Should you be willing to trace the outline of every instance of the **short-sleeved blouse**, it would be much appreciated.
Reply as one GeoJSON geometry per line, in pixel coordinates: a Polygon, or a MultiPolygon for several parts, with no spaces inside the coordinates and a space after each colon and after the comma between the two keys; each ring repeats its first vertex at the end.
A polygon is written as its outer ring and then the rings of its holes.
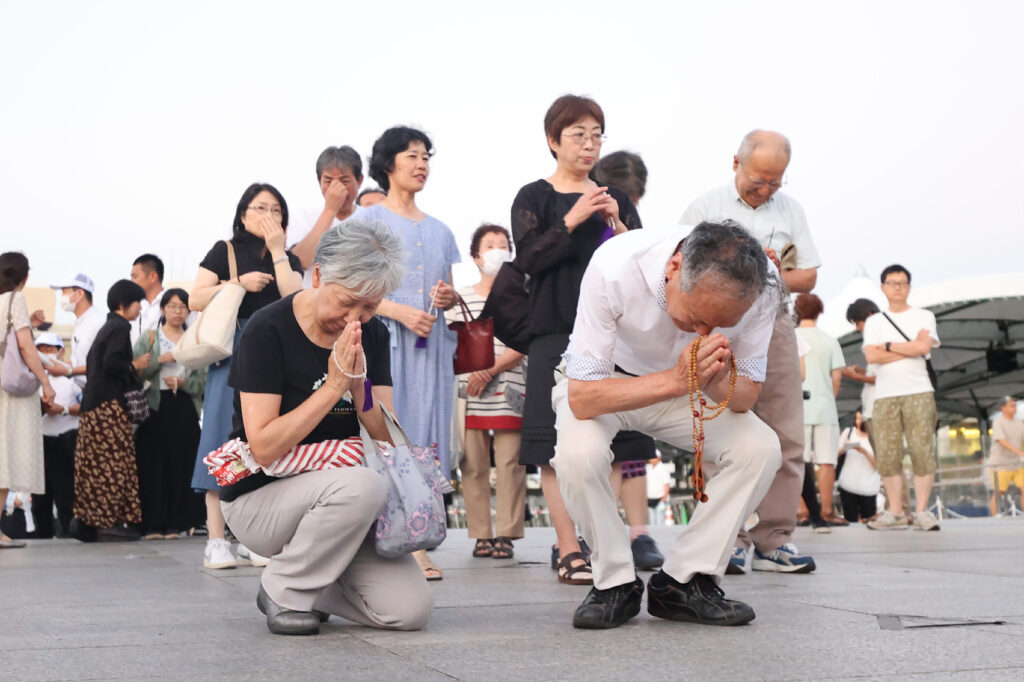
{"type": "MultiPolygon", "coordinates": [[[[235,250],[238,276],[254,271],[274,275],[275,267],[269,251],[264,252],[265,243],[263,239],[247,232],[234,234],[230,240],[235,250]]],[[[259,292],[246,292],[238,312],[238,319],[247,319],[258,310],[281,298],[276,282],[272,282],[259,292]]],[[[230,278],[226,245],[224,241],[217,241],[201,262],[200,266],[215,273],[221,282],[230,278]]],[[[291,269],[301,276],[303,272],[300,260],[288,250],[287,254],[291,269]]]]}
{"type": "MultiPolygon", "coordinates": [[[[564,217],[583,194],[579,193],[559,193],[547,180],[541,179],[523,186],[512,203],[511,224],[516,250],[515,264],[523,272],[530,275],[530,300],[529,333],[531,338],[549,334],[567,334],[572,332],[583,274],[594,252],[603,241],[607,225],[597,212],[570,233],[564,224],[564,217]]],[[[638,213],[626,194],[614,186],[607,190],[618,204],[620,221],[630,230],[642,227],[638,213]]]]}

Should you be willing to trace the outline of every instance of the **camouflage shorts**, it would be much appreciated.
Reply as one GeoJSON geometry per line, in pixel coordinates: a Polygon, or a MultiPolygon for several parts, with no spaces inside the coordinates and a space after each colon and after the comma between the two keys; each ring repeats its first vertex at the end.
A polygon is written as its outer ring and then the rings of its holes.
{"type": "Polygon", "coordinates": [[[914,475],[923,476],[935,473],[934,443],[936,426],[936,405],[932,391],[908,395],[878,399],[874,404],[871,423],[876,448],[877,468],[882,476],[901,475],[904,455],[904,437],[908,446],[914,475]]]}

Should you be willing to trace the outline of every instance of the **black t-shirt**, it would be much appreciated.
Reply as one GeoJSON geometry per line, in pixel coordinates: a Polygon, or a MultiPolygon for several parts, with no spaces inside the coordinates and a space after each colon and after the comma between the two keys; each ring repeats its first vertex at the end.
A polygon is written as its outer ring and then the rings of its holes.
{"type": "MultiPolygon", "coordinates": [[[[238,276],[255,271],[275,275],[275,267],[269,251],[264,252],[265,243],[263,239],[246,232],[234,236],[230,239],[235,251],[238,276]]],[[[275,282],[271,282],[261,292],[245,292],[238,314],[238,319],[248,319],[257,311],[275,301],[280,300],[280,293],[275,282]]],[[[221,281],[227,281],[230,276],[226,245],[224,241],[217,241],[201,262],[200,266],[215,273],[221,281]]],[[[300,260],[290,250],[287,254],[291,269],[301,275],[303,271],[300,260]]]]}
{"type": "MultiPolygon", "coordinates": [[[[228,383],[235,389],[232,438],[247,440],[241,415],[240,392],[274,394],[282,396],[280,414],[287,414],[308,399],[326,380],[331,349],[322,348],[312,342],[301,329],[293,310],[294,293],[255,312],[245,327],[233,355],[228,383]]],[[[375,317],[362,326],[362,342],[367,361],[367,376],[374,386],[391,386],[390,361],[390,335],[385,325],[375,317]]],[[[299,444],[359,436],[360,428],[355,405],[344,397],[299,444]]],[[[236,484],[222,489],[220,498],[229,501],[274,480],[261,472],[243,479],[236,484]]],[[[362,381],[352,390],[363,390],[362,381]]]]}
{"type": "MultiPolygon", "coordinates": [[[[582,193],[560,193],[546,180],[540,179],[521,188],[512,205],[511,224],[516,250],[515,264],[519,270],[531,276],[529,287],[530,305],[528,328],[530,338],[550,334],[569,334],[574,325],[581,281],[593,254],[600,245],[607,226],[597,212],[569,233],[564,223],[564,217],[580,198],[582,193]]],[[[626,194],[617,187],[609,186],[608,193],[618,203],[620,219],[629,230],[642,228],[638,213],[626,194]]]]}

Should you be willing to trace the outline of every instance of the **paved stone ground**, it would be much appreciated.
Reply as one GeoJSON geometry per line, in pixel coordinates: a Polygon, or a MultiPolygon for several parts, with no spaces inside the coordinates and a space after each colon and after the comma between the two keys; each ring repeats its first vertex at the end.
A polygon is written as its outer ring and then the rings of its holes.
{"type": "MultiPolygon", "coordinates": [[[[286,679],[405,680],[859,679],[1024,680],[1024,521],[1013,519],[947,521],[941,533],[877,532],[856,526],[821,537],[797,528],[796,543],[818,560],[818,572],[802,576],[759,573],[725,579],[726,594],[753,604],[758,619],[743,628],[719,628],[665,622],[643,613],[626,626],[612,631],[577,631],[570,627],[571,612],[589,588],[559,585],[548,563],[552,529],[529,529],[513,560],[472,559],[466,531],[456,531],[432,557],[444,571],[444,581],[433,584],[436,606],[430,625],[419,633],[377,631],[333,618],[317,637],[289,638],[270,635],[254,604],[259,570],[251,567],[219,572],[200,569],[201,539],[84,545],[69,540],[33,541],[28,549],[0,552],[0,642],[2,679],[13,681],[91,679],[286,679]],[[900,615],[896,630],[882,629],[878,615],[900,615]],[[963,620],[1006,621],[1001,625],[956,623],[963,620]]],[[[653,529],[664,550],[674,537],[674,528],[653,529]]]]}

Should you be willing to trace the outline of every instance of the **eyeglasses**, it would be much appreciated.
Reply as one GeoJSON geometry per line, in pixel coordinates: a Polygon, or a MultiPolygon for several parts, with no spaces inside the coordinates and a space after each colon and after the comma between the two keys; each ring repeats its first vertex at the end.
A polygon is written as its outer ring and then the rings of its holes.
{"type": "Polygon", "coordinates": [[[571,134],[563,134],[563,136],[573,141],[578,146],[583,146],[588,139],[595,146],[600,146],[607,138],[605,134],[596,133],[588,135],[586,133],[578,132],[571,134]]]}
{"type": "Polygon", "coordinates": [[[788,182],[785,178],[779,181],[770,181],[760,180],[752,178],[744,172],[743,174],[747,181],[753,188],[758,189],[765,187],[769,187],[773,190],[778,190],[788,182]]]}
{"type": "Polygon", "coordinates": [[[884,282],[885,286],[896,289],[901,288],[909,288],[910,284],[908,281],[888,281],[888,280],[884,282]]]}
{"type": "Polygon", "coordinates": [[[187,306],[180,304],[169,304],[165,306],[165,310],[176,312],[187,312],[188,310],[187,306]]]}
{"type": "Polygon", "coordinates": [[[276,217],[282,217],[283,213],[281,207],[270,207],[263,205],[255,206],[251,205],[246,208],[260,214],[270,213],[276,217]]]}

